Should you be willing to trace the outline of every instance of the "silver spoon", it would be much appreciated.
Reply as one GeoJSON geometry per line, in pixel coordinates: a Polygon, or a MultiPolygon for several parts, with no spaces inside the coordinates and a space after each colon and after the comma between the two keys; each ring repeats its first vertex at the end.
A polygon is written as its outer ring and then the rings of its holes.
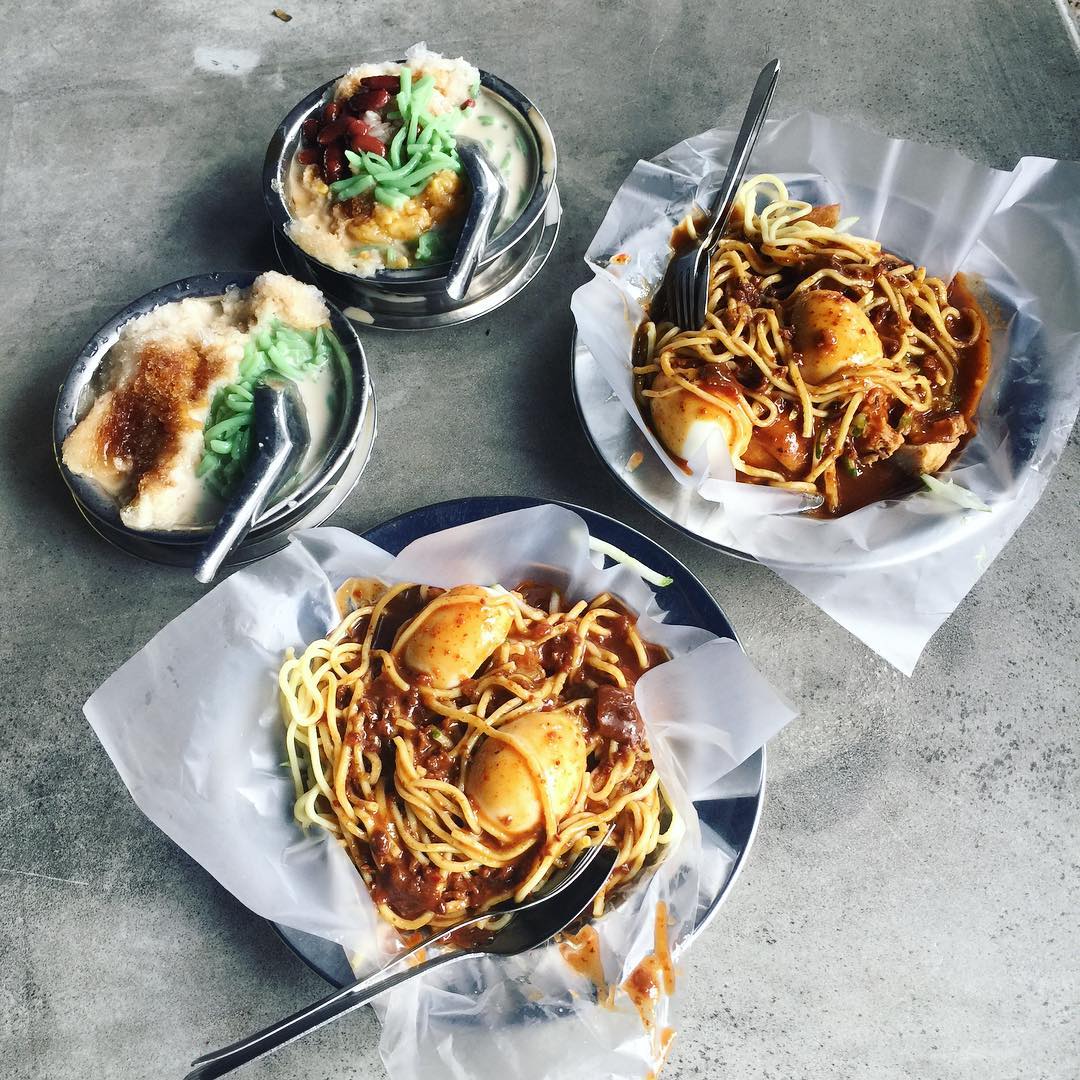
{"type": "Polygon", "coordinates": [[[511,956],[526,952],[546,942],[587,911],[614,868],[619,849],[599,843],[582,855],[565,873],[560,881],[540,896],[517,905],[508,902],[426,940],[396,957],[376,975],[360,980],[255,1035],[216,1052],[197,1059],[185,1080],[213,1080],[317,1029],[364,1004],[381,993],[421,973],[461,959],[483,955],[511,956]],[[500,914],[513,914],[513,918],[485,944],[457,951],[443,952],[410,967],[403,965],[421,949],[428,949],[453,933],[500,914]]]}
{"type": "Polygon", "coordinates": [[[254,449],[249,463],[210,537],[201,550],[195,565],[195,579],[205,584],[213,580],[222,563],[243,539],[271,497],[294,473],[310,441],[306,411],[296,382],[277,376],[269,376],[254,389],[252,432],[254,449]]]}
{"type": "Polygon", "coordinates": [[[464,299],[483,251],[490,239],[506,198],[506,183],[500,171],[492,162],[482,144],[466,137],[457,137],[457,152],[472,187],[472,199],[446,279],[445,291],[450,298],[457,301],[464,299]]]}

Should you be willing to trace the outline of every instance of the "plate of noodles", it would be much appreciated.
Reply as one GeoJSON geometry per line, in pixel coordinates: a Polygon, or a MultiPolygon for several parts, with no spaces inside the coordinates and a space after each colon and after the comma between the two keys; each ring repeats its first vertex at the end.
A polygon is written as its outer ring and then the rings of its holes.
{"type": "MultiPolygon", "coordinates": [[[[916,491],[923,476],[939,473],[973,433],[975,412],[990,368],[988,321],[961,273],[946,282],[883,248],[879,242],[851,233],[855,220],[841,220],[840,204],[816,205],[796,198],[778,177],[760,174],[741,185],[728,225],[711,258],[707,324],[698,330],[677,326],[666,309],[664,285],[653,298],[634,338],[634,393],[642,415],[669,456],[684,472],[715,431],[720,433],[738,481],[821,498],[814,515],[837,517],[878,501],[916,491]]],[[[672,234],[673,253],[694,242],[703,221],[693,213],[672,234]]]]}
{"type": "Polygon", "coordinates": [[[603,460],[636,497],[671,523],[722,550],[788,570],[886,567],[912,561],[999,527],[994,511],[1012,501],[1037,462],[1051,397],[1043,363],[1039,323],[1020,284],[985,237],[1011,178],[948,153],[868,135],[859,159],[848,131],[838,123],[804,115],[768,127],[754,159],[778,171],[754,174],[743,183],[711,263],[706,325],[699,329],[676,326],[665,309],[663,281],[671,258],[693,240],[703,220],[697,208],[721,164],[727,133],[709,132],[674,148],[654,163],[641,163],[619,193],[587,257],[597,276],[574,296],[573,390],[584,428],[603,460]],[[926,160],[940,156],[942,185],[930,184],[926,160]],[[898,164],[890,171],[873,157],[879,143],[898,164]],[[821,132],[807,151],[805,132],[821,132]]]}
{"type": "MultiPolygon", "coordinates": [[[[335,983],[375,971],[410,943],[515,896],[525,898],[594,843],[616,844],[620,854],[610,886],[571,933],[519,957],[474,956],[401,985],[374,1003],[382,1023],[381,1051],[390,1075],[485,1075],[492,1061],[514,1076],[641,1075],[667,1052],[681,983],[674,966],[734,882],[754,834],[762,798],[765,742],[796,715],[754,669],[714,600],[677,560],[635,532],[597,513],[526,499],[476,499],[416,510],[361,537],[340,528],[317,528],[296,535],[287,549],[233,575],[169,624],[90,698],[84,711],[139,807],[240,901],[273,924],[306,961],[335,983]]],[[[476,931],[497,930],[494,913],[476,931]]]]}
{"type": "MultiPolygon", "coordinates": [[[[404,933],[441,929],[508,898],[523,899],[613,823],[624,857],[592,913],[597,917],[659,854],[673,819],[658,784],[632,695],[636,679],[667,658],[664,649],[641,639],[620,600],[604,596],[575,600],[536,580],[494,595],[482,586],[459,586],[446,591],[400,582],[390,588],[369,578],[345,581],[337,597],[345,617],[337,630],[286,661],[282,671],[299,817],[307,827],[326,828],[341,838],[388,922],[404,933]],[[319,707],[304,691],[305,676],[328,662],[349,666],[352,658],[389,641],[392,647],[380,662],[356,665],[352,682],[329,678],[320,685],[319,752],[313,755],[294,720],[319,707]],[[347,776],[350,736],[363,729],[363,770],[352,768],[363,797],[344,786],[333,803],[320,796],[319,776],[347,776]],[[395,736],[393,784],[382,773],[380,736],[370,733],[381,722],[397,727],[410,712],[426,711],[425,721],[395,736]],[[543,859],[525,858],[546,811],[560,821],[543,859]],[[418,871],[415,855],[435,844],[452,845],[453,854],[418,871]],[[563,767],[545,808],[535,777],[550,774],[555,761],[563,767]],[[475,680],[461,677],[496,638],[502,637],[475,680]],[[440,787],[416,788],[417,776],[439,777],[440,787]],[[340,719],[349,709],[346,698],[359,704],[351,727],[340,719]],[[404,845],[387,842],[386,821],[404,845]],[[477,728],[477,713],[498,728],[477,728]]],[[[663,549],[626,525],[576,506],[593,535],[671,581],[655,593],[668,618],[737,641],[729,623],[706,589],[663,549]]],[[[727,796],[695,803],[700,819],[728,845],[733,858],[718,891],[700,908],[695,925],[702,929],[734,882],[757,829],[764,789],[764,747],[742,764],[727,796]]],[[[370,530],[364,537],[394,555],[423,535],[541,503],[537,499],[502,497],[458,500],[412,511],[370,530]]],[[[328,940],[275,923],[284,941],[321,976],[339,987],[355,978],[345,950],[328,940]]]]}

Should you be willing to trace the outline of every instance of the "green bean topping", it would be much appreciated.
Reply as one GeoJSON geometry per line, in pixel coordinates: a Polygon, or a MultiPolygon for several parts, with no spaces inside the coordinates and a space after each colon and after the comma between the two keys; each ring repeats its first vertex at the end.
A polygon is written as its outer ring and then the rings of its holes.
{"type": "Polygon", "coordinates": [[[246,341],[237,381],[220,388],[215,393],[204,428],[204,453],[195,472],[218,494],[225,498],[247,464],[251,447],[252,408],[255,388],[266,375],[276,373],[297,381],[310,378],[323,368],[333,354],[344,359],[344,351],[334,333],[327,326],[309,331],[288,327],[276,319],[246,341]]]}
{"type": "Polygon", "coordinates": [[[420,193],[434,174],[445,169],[460,173],[461,167],[453,132],[463,115],[462,109],[453,109],[437,117],[429,111],[430,100],[435,90],[435,79],[429,74],[415,80],[411,68],[402,67],[399,77],[399,91],[395,99],[401,123],[390,141],[385,158],[376,153],[345,150],[345,156],[351,175],[329,185],[334,199],[342,201],[371,191],[379,203],[398,210],[408,199],[420,193]]]}

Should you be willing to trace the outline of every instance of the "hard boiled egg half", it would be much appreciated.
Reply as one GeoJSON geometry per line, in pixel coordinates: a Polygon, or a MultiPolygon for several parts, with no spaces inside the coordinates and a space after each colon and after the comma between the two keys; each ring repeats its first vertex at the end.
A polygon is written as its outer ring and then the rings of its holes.
{"type": "Polygon", "coordinates": [[[466,792],[476,807],[482,825],[515,837],[537,830],[543,823],[541,784],[545,786],[556,820],[561,820],[573,808],[585,775],[587,750],[579,718],[564,710],[530,713],[500,726],[500,732],[510,735],[518,745],[489,736],[481,743],[466,779],[466,792]],[[535,760],[538,769],[533,769],[519,747],[523,747],[535,760]]]}
{"type": "Polygon", "coordinates": [[[792,306],[791,317],[794,328],[793,349],[802,355],[801,373],[806,382],[813,385],[821,385],[840,374],[844,369],[882,363],[883,359],[882,343],[873,325],[861,308],[838,292],[827,290],[812,290],[799,295],[792,306]]]}
{"type": "MultiPolygon", "coordinates": [[[[649,398],[654,432],[666,448],[674,455],[689,462],[715,434],[721,433],[729,447],[737,446],[740,435],[748,438],[749,420],[738,410],[730,411],[684,388],[662,396],[649,398]]],[[[654,391],[666,390],[676,384],[662,372],[657,374],[651,386],[654,391]]]]}
{"type": "Polygon", "coordinates": [[[501,593],[475,586],[458,586],[439,597],[416,616],[416,628],[405,644],[404,660],[412,670],[430,677],[433,686],[440,689],[452,689],[475,674],[480,667],[505,640],[513,623],[513,608],[509,602],[499,600],[501,593]]]}

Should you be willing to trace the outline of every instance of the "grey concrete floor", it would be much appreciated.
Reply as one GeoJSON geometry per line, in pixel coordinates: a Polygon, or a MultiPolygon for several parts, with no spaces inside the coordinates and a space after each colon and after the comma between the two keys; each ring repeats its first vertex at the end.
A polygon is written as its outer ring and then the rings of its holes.
{"type": "MultiPolygon", "coordinates": [[[[527,291],[499,312],[463,328],[415,336],[365,335],[380,399],[380,435],[369,470],[334,522],[358,530],[417,505],[469,494],[526,493],[577,501],[623,518],[670,548],[703,578],[729,613],[755,663],[804,713],[771,747],[769,790],[759,840],[737,888],[684,967],[687,1003],[667,1077],[1067,1080],[1080,1074],[1077,718],[1080,574],[1075,560],[1080,463],[1075,436],[1038,508],[929,647],[913,678],[903,679],[766,570],[718,557],[648,517],[597,465],[576,423],[567,383],[568,295],[587,275],[580,258],[613,191],[635,161],[719,120],[736,120],[757,66],[776,52],[786,64],[773,115],[810,107],[1006,166],[1022,153],[1080,158],[1080,64],[1053,0],[923,0],[885,6],[777,0],[451,4],[281,0],[295,17],[288,25],[271,16],[272,3],[51,2],[6,8],[0,47],[2,186],[0,369],[2,665],[0,900],[0,1072],[11,1078],[172,1077],[197,1053],[296,1009],[325,989],[271,933],[139,815],[79,710],[104,677],[201,592],[187,575],[135,562],[92,536],[69,503],[50,456],[49,425],[54,392],[78,347],[113,311],[152,286],[199,271],[272,265],[257,185],[263,149],[276,120],[311,87],[371,53],[389,54],[419,38],[509,78],[544,108],[560,142],[564,227],[553,261],[527,291]]],[[[249,1070],[250,1077],[381,1077],[375,1022],[361,1014],[249,1070]]]]}

